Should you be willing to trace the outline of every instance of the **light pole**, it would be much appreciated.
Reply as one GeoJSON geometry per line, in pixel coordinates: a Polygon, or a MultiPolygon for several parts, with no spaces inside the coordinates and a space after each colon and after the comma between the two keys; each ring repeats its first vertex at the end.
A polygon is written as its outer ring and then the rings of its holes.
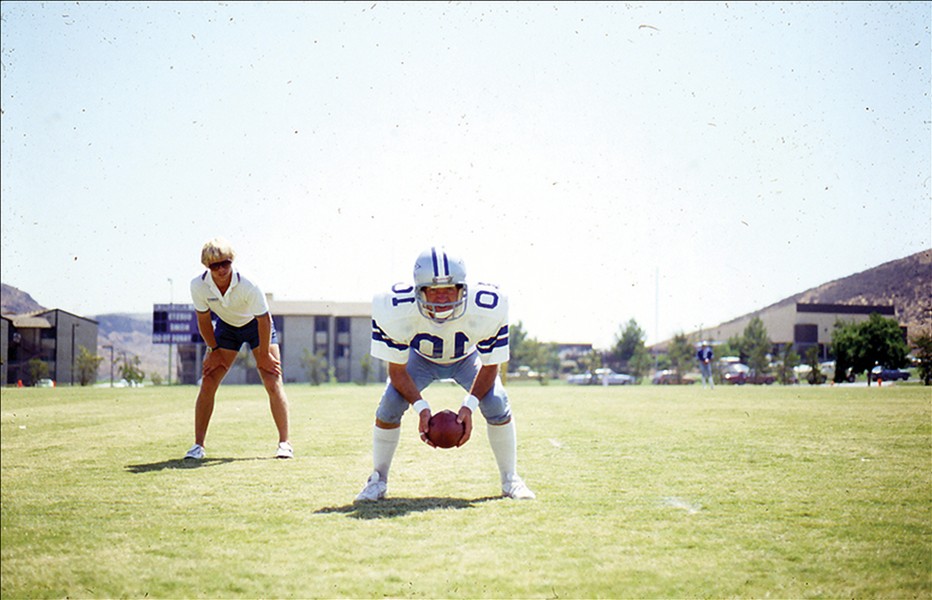
{"type": "Polygon", "coordinates": [[[113,372],[114,350],[114,345],[105,345],[101,347],[104,349],[110,349],[111,356],[110,359],[110,387],[112,388],[114,384],[113,372]]]}

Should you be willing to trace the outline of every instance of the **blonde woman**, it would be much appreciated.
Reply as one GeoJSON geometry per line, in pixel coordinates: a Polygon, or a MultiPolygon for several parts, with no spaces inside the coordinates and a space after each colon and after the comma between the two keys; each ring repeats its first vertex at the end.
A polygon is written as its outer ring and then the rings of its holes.
{"type": "Polygon", "coordinates": [[[199,332],[207,347],[207,352],[203,361],[202,380],[195,408],[195,443],[186,454],[185,459],[203,460],[206,456],[205,445],[206,434],[214,406],[217,389],[234,362],[242,345],[249,344],[255,358],[258,371],[268,394],[273,419],[280,435],[276,454],[278,458],[293,458],[293,449],[289,441],[288,420],[288,403],[283,384],[280,352],[277,335],[265,295],[258,287],[233,268],[235,252],[229,243],[218,237],[206,243],[201,250],[201,262],[208,269],[191,281],[191,294],[197,317],[199,332]],[[211,312],[217,317],[216,324],[212,323],[211,312]]]}

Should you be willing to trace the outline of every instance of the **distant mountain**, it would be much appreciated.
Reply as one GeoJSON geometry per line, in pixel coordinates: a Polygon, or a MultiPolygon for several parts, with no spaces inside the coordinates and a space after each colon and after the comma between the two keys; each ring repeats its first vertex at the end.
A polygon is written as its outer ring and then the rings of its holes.
{"type": "Polygon", "coordinates": [[[0,284],[0,313],[5,314],[21,314],[44,310],[45,308],[37,302],[27,293],[7,284],[0,284]]]}
{"type": "Polygon", "coordinates": [[[846,277],[823,284],[782,300],[770,306],[745,316],[752,316],[768,309],[796,303],[818,303],[852,305],[895,305],[897,322],[908,327],[910,334],[932,327],[932,248],[846,277]]]}
{"type": "MultiPolygon", "coordinates": [[[[116,374],[124,352],[131,356],[138,356],[140,360],[140,368],[148,378],[154,373],[158,373],[164,382],[168,379],[168,345],[152,344],[153,317],[151,313],[110,313],[91,317],[98,322],[98,355],[105,357],[98,372],[100,381],[109,381],[110,371],[110,351],[102,346],[113,346],[116,374]]],[[[172,366],[173,370],[177,368],[177,358],[174,358],[172,366]]],[[[172,373],[172,382],[177,381],[177,375],[172,373]]],[[[117,373],[114,378],[120,378],[117,373]]]]}

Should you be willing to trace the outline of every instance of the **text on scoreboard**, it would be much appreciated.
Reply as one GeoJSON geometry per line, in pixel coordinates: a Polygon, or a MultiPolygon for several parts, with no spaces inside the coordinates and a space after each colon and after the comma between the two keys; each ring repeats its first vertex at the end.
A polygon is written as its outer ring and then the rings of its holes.
{"type": "Polygon", "coordinates": [[[203,343],[198,329],[196,312],[192,304],[153,304],[153,324],[152,341],[157,344],[176,343],[182,344],[191,343],[203,343]]]}

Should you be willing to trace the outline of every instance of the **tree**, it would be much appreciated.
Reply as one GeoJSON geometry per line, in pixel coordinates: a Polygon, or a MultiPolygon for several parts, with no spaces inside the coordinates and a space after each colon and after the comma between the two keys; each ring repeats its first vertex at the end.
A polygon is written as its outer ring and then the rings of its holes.
{"type": "Polygon", "coordinates": [[[368,383],[372,367],[371,357],[369,353],[365,353],[360,360],[361,380],[359,383],[360,385],[364,385],[368,383]]]}
{"type": "Polygon", "coordinates": [[[925,385],[932,385],[932,332],[926,330],[917,335],[912,338],[912,343],[915,350],[915,355],[919,362],[919,375],[925,385]]]}
{"type": "Polygon", "coordinates": [[[523,364],[529,367],[533,371],[538,373],[538,382],[543,385],[559,373],[560,361],[556,346],[553,344],[540,342],[535,339],[531,338],[524,341],[526,356],[526,360],[523,364]]]}
{"type": "Polygon", "coordinates": [[[103,357],[97,355],[91,354],[89,350],[83,346],[79,346],[79,354],[76,360],[76,365],[78,369],[79,382],[81,386],[86,386],[90,383],[96,381],[96,377],[100,363],[103,361],[103,357]]]}
{"type": "Polygon", "coordinates": [[[314,386],[318,386],[325,380],[327,371],[327,360],[324,351],[319,351],[315,354],[306,349],[303,350],[301,362],[307,372],[310,384],[314,386]]]}
{"type": "Polygon", "coordinates": [[[27,364],[27,373],[28,373],[31,385],[38,385],[39,380],[47,378],[49,374],[49,369],[48,364],[38,358],[31,358],[27,364]]]}
{"type": "Polygon", "coordinates": [[[721,356],[735,356],[739,358],[740,362],[747,364],[748,354],[745,349],[745,341],[743,336],[739,335],[734,335],[718,348],[719,352],[721,356]]]}
{"type": "Polygon", "coordinates": [[[765,374],[769,371],[770,355],[773,344],[762,321],[759,317],[754,316],[744,330],[742,344],[744,349],[747,354],[747,364],[753,374],[765,374]]]}
{"type": "Polygon", "coordinates": [[[778,368],[777,377],[781,384],[786,385],[793,382],[794,369],[800,362],[800,357],[794,348],[792,344],[785,344],[780,355],[780,359],[778,368]]]}
{"type": "Polygon", "coordinates": [[[832,346],[836,359],[836,378],[845,376],[848,366],[856,373],[868,371],[878,364],[886,368],[898,369],[906,365],[909,348],[903,338],[902,330],[895,320],[886,318],[876,313],[872,313],[866,322],[857,323],[838,321],[835,325],[832,335],[832,346]]]}
{"type": "Polygon", "coordinates": [[[826,378],[822,373],[819,358],[819,351],[818,346],[813,345],[808,348],[806,352],[806,358],[810,371],[806,378],[811,385],[819,385],[825,382],[826,378]]]}
{"type": "Polygon", "coordinates": [[[586,368],[587,372],[591,373],[592,377],[589,381],[590,384],[594,384],[598,383],[596,375],[596,370],[602,367],[602,356],[600,352],[594,349],[582,358],[580,362],[583,362],[586,368]]]}
{"type": "Polygon", "coordinates": [[[525,366],[538,373],[538,380],[541,384],[545,384],[549,378],[554,377],[559,371],[560,362],[557,349],[554,344],[541,342],[530,336],[524,328],[523,323],[519,322],[509,326],[509,352],[510,356],[509,363],[513,363],[517,368],[525,366]]]}
{"type": "Polygon", "coordinates": [[[628,373],[639,380],[649,373],[653,363],[652,357],[643,344],[636,349],[634,354],[628,362],[628,373]]]}
{"type": "Polygon", "coordinates": [[[516,367],[525,366],[530,366],[527,361],[533,352],[526,347],[527,333],[521,321],[509,326],[509,351],[510,357],[509,362],[515,363],[516,367]]]}
{"type": "Polygon", "coordinates": [[[685,333],[680,332],[673,337],[668,351],[671,367],[675,372],[677,383],[682,383],[684,375],[688,373],[694,362],[694,352],[693,347],[685,333]]]}
{"type": "Polygon", "coordinates": [[[646,335],[644,331],[640,328],[635,319],[631,318],[628,322],[616,335],[615,342],[611,352],[611,356],[613,360],[617,361],[622,368],[626,368],[634,356],[640,348],[644,348],[646,335]]]}
{"type": "Polygon", "coordinates": [[[121,365],[119,370],[122,378],[124,379],[132,385],[136,385],[141,384],[145,376],[144,372],[139,367],[141,361],[138,356],[133,356],[132,360],[128,359],[124,354],[123,364],[121,365]]]}

